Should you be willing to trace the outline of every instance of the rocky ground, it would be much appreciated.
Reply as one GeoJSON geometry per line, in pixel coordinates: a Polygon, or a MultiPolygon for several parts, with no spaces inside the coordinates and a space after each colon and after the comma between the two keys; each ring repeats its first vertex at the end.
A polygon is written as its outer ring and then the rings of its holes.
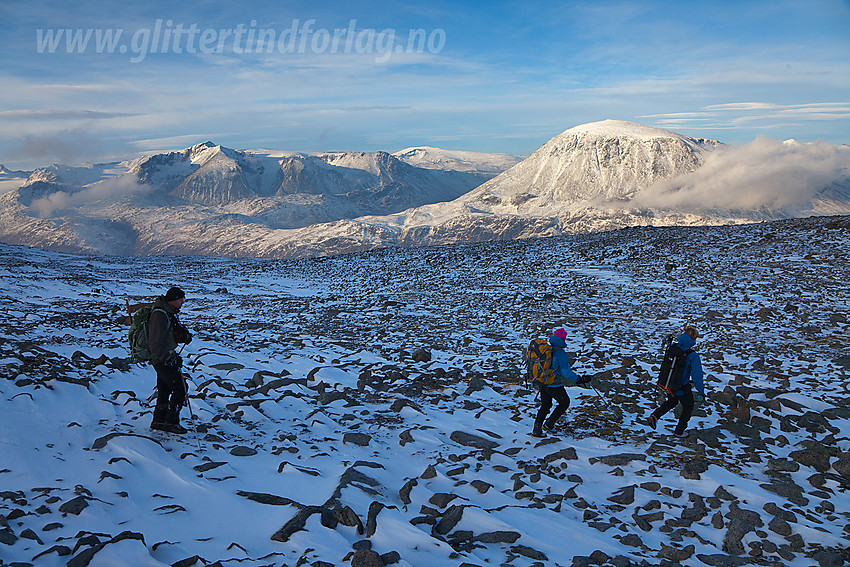
{"type": "Polygon", "coordinates": [[[733,227],[639,228],[586,236],[431,248],[387,250],[342,257],[295,261],[82,257],[0,246],[0,401],[0,565],[316,565],[513,565],[800,565],[841,566],[850,560],[850,401],[847,348],[850,217],[830,217],[733,227]],[[183,354],[188,373],[194,432],[182,437],[149,430],[154,372],[127,360],[125,301],[144,302],[174,283],[188,291],[182,321],[197,333],[183,354]],[[708,397],[693,416],[688,440],[671,439],[672,412],[652,431],[640,421],[658,402],[652,383],[664,336],[687,322],[698,326],[708,397]],[[541,440],[528,436],[536,401],[523,382],[520,351],[530,338],[545,336],[556,325],[565,325],[576,371],[593,376],[595,389],[570,388],[572,405],[555,434],[541,440]]]}

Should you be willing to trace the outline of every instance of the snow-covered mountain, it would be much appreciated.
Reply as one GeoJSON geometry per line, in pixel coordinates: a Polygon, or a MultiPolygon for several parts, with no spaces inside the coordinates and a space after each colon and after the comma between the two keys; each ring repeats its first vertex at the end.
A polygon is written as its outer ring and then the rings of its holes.
{"type": "Polygon", "coordinates": [[[553,138],[520,163],[463,197],[464,202],[482,210],[498,213],[539,215],[542,210],[548,215],[564,207],[579,204],[599,204],[633,198],[636,194],[659,180],[690,173],[701,167],[707,153],[721,145],[718,141],[692,138],[657,128],[613,120],[607,120],[574,127],[553,138]]]}
{"type": "Polygon", "coordinates": [[[338,252],[340,239],[352,250],[378,245],[409,246],[511,239],[608,230],[631,226],[733,224],[819,214],[850,213],[850,148],[821,143],[805,144],[760,139],[743,147],[727,146],[713,140],[688,137],[661,129],[615,120],[607,120],[574,127],[556,136],[523,161],[454,201],[427,205],[384,217],[367,217],[302,228],[295,239],[307,250],[321,249],[321,242],[333,239],[338,252]]]}
{"type": "Polygon", "coordinates": [[[745,146],[732,146],[624,121],[607,120],[571,128],[546,143],[525,159],[496,176],[492,172],[510,161],[503,157],[423,148],[406,149],[397,154],[337,152],[319,154],[234,150],[206,143],[185,150],[114,164],[76,168],[48,168],[34,172],[23,188],[0,197],[0,241],[66,251],[105,253],[223,255],[285,258],[309,255],[329,255],[389,246],[411,246],[537,237],[615,229],[628,226],[730,224],[822,214],[850,213],[850,148],[822,143],[777,142],[762,137],[745,146]],[[465,171],[444,170],[455,165],[465,171]]]}
{"type": "Polygon", "coordinates": [[[394,156],[407,163],[421,168],[454,171],[460,171],[495,176],[520,162],[521,158],[507,154],[492,154],[467,151],[447,150],[425,146],[404,149],[393,153],[394,156]]]}
{"type": "Polygon", "coordinates": [[[32,171],[14,170],[10,170],[0,163],[0,179],[17,178],[25,178],[32,174],[32,171]]]}
{"type": "Polygon", "coordinates": [[[345,567],[579,567],[746,567],[843,567],[850,561],[850,394],[847,390],[850,258],[850,217],[826,217],[739,226],[687,228],[634,228],[598,234],[417,249],[384,250],[333,258],[280,261],[178,257],[95,258],[0,245],[0,564],[45,567],[345,567]],[[147,303],[174,283],[188,292],[180,318],[196,335],[182,352],[191,410],[181,412],[189,433],[181,436],[150,429],[155,371],[128,361],[126,303],[147,303]],[[663,338],[687,322],[697,326],[707,394],[690,421],[688,439],[673,438],[674,412],[667,413],[654,431],[643,419],[659,402],[655,385],[663,338]],[[521,347],[561,326],[565,327],[573,370],[592,379],[593,388],[571,386],[569,410],[544,440],[529,436],[539,400],[523,382],[521,347]]]}
{"type": "Polygon", "coordinates": [[[410,165],[385,152],[366,153],[338,152],[319,154],[234,150],[207,142],[179,151],[153,155],[117,163],[79,166],[54,165],[32,172],[25,181],[13,180],[17,187],[0,197],[0,241],[37,246],[54,250],[96,253],[150,254],[164,251],[203,254],[229,249],[229,254],[239,254],[240,242],[261,239],[264,233],[368,215],[383,215],[434,202],[452,200],[490,178],[493,174],[420,168],[410,165]],[[179,243],[183,240],[195,241],[186,248],[179,243]]]}
{"type": "Polygon", "coordinates": [[[0,165],[0,194],[19,188],[32,173],[32,171],[10,170],[1,164],[0,165]]]}

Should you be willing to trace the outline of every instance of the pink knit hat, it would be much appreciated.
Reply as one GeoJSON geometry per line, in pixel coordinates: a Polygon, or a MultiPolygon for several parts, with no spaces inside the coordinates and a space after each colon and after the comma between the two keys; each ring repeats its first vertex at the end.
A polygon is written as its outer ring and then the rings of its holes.
{"type": "Polygon", "coordinates": [[[554,331],[554,336],[559,338],[563,340],[565,340],[567,334],[565,329],[563,328],[559,328],[554,331]]]}

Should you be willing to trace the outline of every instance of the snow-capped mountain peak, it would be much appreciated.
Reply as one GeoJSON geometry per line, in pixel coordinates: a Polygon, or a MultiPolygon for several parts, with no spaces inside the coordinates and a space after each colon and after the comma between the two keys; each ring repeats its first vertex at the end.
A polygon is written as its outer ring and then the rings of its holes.
{"type": "Polygon", "coordinates": [[[427,146],[420,146],[403,149],[393,153],[395,157],[411,165],[429,169],[461,171],[494,176],[519,163],[521,158],[507,154],[500,153],[492,154],[471,151],[449,150],[427,146]]]}
{"type": "Polygon", "coordinates": [[[587,123],[572,127],[564,131],[560,136],[585,135],[604,139],[615,138],[619,139],[626,138],[651,139],[662,138],[675,138],[687,141],[688,137],[660,128],[621,120],[608,119],[600,121],[587,123]]]}
{"type": "Polygon", "coordinates": [[[475,190],[465,198],[483,210],[516,214],[551,214],[553,210],[576,204],[628,199],[659,179],[694,171],[703,162],[703,153],[720,143],[692,138],[657,128],[616,120],[605,120],[571,128],[554,137],[520,163],[475,190]]]}

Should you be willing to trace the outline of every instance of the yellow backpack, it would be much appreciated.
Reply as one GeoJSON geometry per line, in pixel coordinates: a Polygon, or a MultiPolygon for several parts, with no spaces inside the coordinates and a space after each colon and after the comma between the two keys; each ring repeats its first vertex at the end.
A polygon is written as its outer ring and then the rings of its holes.
{"type": "Polygon", "coordinates": [[[556,348],[551,346],[547,339],[540,338],[532,340],[526,350],[526,357],[527,376],[534,385],[534,381],[544,385],[551,385],[556,382],[557,377],[552,367],[553,363],[553,355],[556,348]]]}

